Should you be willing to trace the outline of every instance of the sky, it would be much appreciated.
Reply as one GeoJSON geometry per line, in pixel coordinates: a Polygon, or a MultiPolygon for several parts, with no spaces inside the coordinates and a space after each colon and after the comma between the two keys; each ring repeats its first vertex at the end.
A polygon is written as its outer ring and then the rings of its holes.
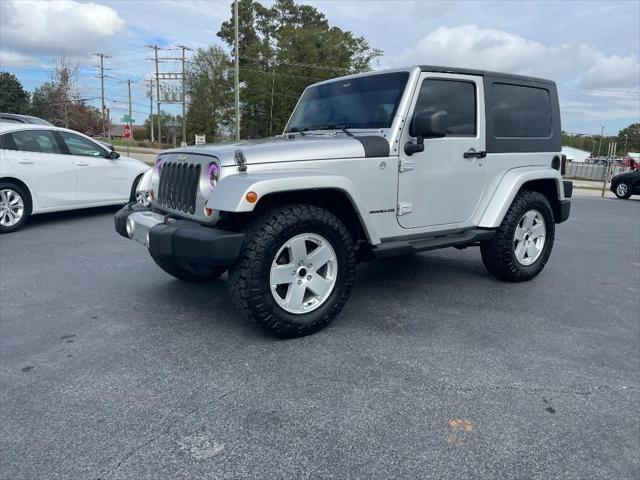
{"type": "MultiPolygon", "coordinates": [[[[563,130],[574,133],[594,134],[605,128],[605,134],[613,135],[631,123],[640,122],[640,1],[563,1],[541,0],[534,1],[356,0],[297,0],[314,6],[325,14],[330,24],[364,37],[375,47],[385,51],[375,69],[421,64],[476,68],[539,76],[556,81],[560,96],[563,130]]],[[[227,48],[216,35],[221,23],[231,16],[231,0],[97,0],[90,2],[74,0],[0,0],[0,70],[14,73],[30,92],[49,78],[51,63],[63,53],[79,64],[80,94],[99,107],[100,83],[97,74],[95,52],[102,52],[111,57],[105,60],[106,71],[105,89],[114,122],[119,122],[127,107],[126,79],[132,79],[133,110],[136,123],[142,123],[150,111],[144,80],[151,78],[155,69],[149,43],[170,49],[179,45],[196,48],[214,44],[227,48]]],[[[166,72],[179,70],[179,62],[170,61],[162,65],[166,72]]],[[[178,51],[168,50],[161,55],[168,57],[180,55],[178,51]]],[[[168,109],[177,114],[178,107],[168,109]]],[[[268,6],[272,0],[260,2],[268,6]]]]}

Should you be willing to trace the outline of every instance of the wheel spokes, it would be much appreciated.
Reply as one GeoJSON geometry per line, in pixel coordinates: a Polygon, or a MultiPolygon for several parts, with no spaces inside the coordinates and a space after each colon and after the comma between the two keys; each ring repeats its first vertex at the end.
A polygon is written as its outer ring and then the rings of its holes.
{"type": "Polygon", "coordinates": [[[314,250],[308,258],[309,263],[312,264],[313,271],[316,271],[324,266],[334,255],[332,251],[325,245],[320,245],[314,250]]]}
{"type": "Polygon", "coordinates": [[[288,284],[293,282],[296,276],[291,272],[295,272],[295,268],[293,264],[287,264],[274,267],[271,271],[271,285],[277,285],[288,284]]]}
{"type": "Polygon", "coordinates": [[[296,283],[292,283],[289,288],[286,299],[286,305],[290,308],[296,310],[301,310],[301,309],[306,291],[306,285],[296,283]]]}
{"type": "Polygon", "coordinates": [[[307,258],[307,251],[306,242],[303,237],[296,237],[289,242],[289,248],[291,253],[290,262],[295,264],[301,261],[305,261],[307,258]]]}

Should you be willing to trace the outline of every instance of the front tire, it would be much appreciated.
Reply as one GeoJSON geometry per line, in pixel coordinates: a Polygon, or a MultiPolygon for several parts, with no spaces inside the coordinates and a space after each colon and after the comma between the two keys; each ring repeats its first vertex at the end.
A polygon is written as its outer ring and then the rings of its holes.
{"type": "Polygon", "coordinates": [[[14,183],[6,182],[0,182],[0,234],[5,233],[9,233],[17,230],[25,224],[31,212],[32,206],[31,199],[26,191],[22,188],[14,183]]]}
{"type": "Polygon", "coordinates": [[[494,237],[490,240],[481,243],[481,253],[483,262],[488,271],[494,275],[504,280],[514,282],[527,281],[537,276],[544,267],[551,253],[555,234],[555,226],[554,215],[548,200],[543,194],[533,191],[525,191],[519,193],[512,203],[494,237]]]}
{"type": "Polygon", "coordinates": [[[317,206],[301,204],[293,204],[279,207],[266,212],[251,223],[246,230],[245,241],[238,261],[229,271],[229,286],[232,299],[237,307],[247,313],[258,325],[280,338],[294,338],[314,333],[323,328],[337,316],[349,297],[355,274],[355,255],[354,242],[344,224],[332,213],[317,206]]]}
{"type": "Polygon", "coordinates": [[[169,260],[159,256],[151,254],[151,256],[155,263],[164,271],[170,275],[178,279],[189,282],[198,282],[214,280],[218,278],[226,271],[226,267],[207,267],[202,269],[202,273],[196,273],[190,270],[188,270],[169,260]]]}
{"type": "Polygon", "coordinates": [[[618,199],[626,199],[630,198],[631,194],[631,189],[627,183],[623,181],[621,181],[621,182],[617,184],[614,193],[618,199]]]}

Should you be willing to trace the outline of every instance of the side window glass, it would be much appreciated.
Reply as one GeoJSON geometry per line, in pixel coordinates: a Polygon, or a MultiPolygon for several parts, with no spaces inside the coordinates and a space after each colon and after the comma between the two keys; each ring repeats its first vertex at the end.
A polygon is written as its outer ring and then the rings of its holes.
{"type": "Polygon", "coordinates": [[[491,112],[495,137],[512,137],[543,138],[550,137],[552,129],[551,118],[551,105],[549,91],[544,89],[524,86],[494,83],[492,87],[492,99],[491,112]]]}
{"type": "Polygon", "coordinates": [[[103,157],[106,155],[106,151],[92,141],[82,137],[66,132],[60,132],[61,135],[72,155],[103,157]]]}
{"type": "Polygon", "coordinates": [[[10,133],[16,148],[15,150],[32,152],[57,154],[61,153],[51,131],[43,130],[21,130],[10,133]]]}
{"type": "MultiPolygon", "coordinates": [[[[414,112],[429,111],[438,111],[443,110],[447,112],[447,134],[453,136],[475,136],[477,131],[476,122],[476,88],[474,83],[470,82],[453,80],[425,79],[422,83],[414,112]]],[[[409,133],[413,136],[411,129],[409,133]]]]}

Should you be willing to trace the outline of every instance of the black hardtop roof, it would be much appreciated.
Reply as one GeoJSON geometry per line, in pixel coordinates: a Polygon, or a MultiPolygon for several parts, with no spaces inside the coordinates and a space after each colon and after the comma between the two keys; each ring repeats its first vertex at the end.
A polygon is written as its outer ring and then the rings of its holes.
{"type": "Polygon", "coordinates": [[[555,85],[555,82],[545,79],[535,77],[490,71],[472,69],[452,67],[425,65],[420,65],[421,70],[425,72],[450,73],[455,74],[462,74],[491,77],[500,78],[507,80],[524,81],[529,82],[542,83],[551,85],[555,85]]]}

